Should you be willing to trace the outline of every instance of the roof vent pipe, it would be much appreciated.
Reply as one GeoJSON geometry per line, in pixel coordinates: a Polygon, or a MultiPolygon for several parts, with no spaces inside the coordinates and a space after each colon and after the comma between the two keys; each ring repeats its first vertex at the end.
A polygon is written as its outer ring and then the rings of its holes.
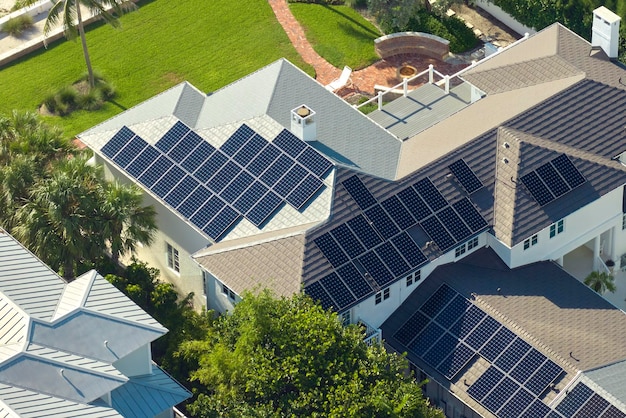
{"type": "Polygon", "coordinates": [[[310,108],[304,104],[291,110],[291,132],[304,141],[316,141],[316,124],[315,117],[316,113],[310,108]]]}
{"type": "Polygon", "coordinates": [[[609,58],[614,59],[618,58],[619,30],[620,22],[621,18],[610,10],[603,6],[596,8],[593,12],[592,36],[591,45],[594,46],[598,46],[602,48],[609,58]]]}

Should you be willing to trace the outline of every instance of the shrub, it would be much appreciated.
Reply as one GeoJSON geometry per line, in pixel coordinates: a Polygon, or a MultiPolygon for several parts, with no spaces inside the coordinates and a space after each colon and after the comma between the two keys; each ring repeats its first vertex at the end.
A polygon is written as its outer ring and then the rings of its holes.
{"type": "Polygon", "coordinates": [[[102,96],[100,90],[96,88],[90,90],[85,94],[79,95],[77,98],[77,108],[85,110],[96,110],[102,107],[102,96]]]}
{"type": "Polygon", "coordinates": [[[33,19],[29,14],[24,14],[10,19],[2,25],[2,30],[12,36],[18,36],[22,34],[26,30],[33,26],[33,19]]]}
{"type": "Polygon", "coordinates": [[[96,87],[99,91],[101,95],[101,99],[107,101],[105,100],[110,100],[114,98],[116,96],[116,92],[114,87],[110,84],[104,81],[100,81],[102,82],[96,84],[96,87]]]}
{"type": "Polygon", "coordinates": [[[407,30],[413,31],[430,33],[450,41],[450,51],[454,53],[464,52],[475,47],[478,43],[478,39],[471,29],[468,28],[462,21],[455,17],[439,16],[431,14],[424,10],[421,10],[409,20],[407,30]]]}
{"type": "Polygon", "coordinates": [[[344,4],[344,0],[288,0],[289,3],[310,3],[326,5],[342,5],[344,4]]]}
{"type": "Polygon", "coordinates": [[[44,99],[43,103],[46,107],[48,111],[52,113],[56,113],[57,109],[57,95],[55,94],[50,94],[44,99]]]}
{"type": "Polygon", "coordinates": [[[74,106],[76,104],[78,93],[74,88],[70,86],[66,86],[61,89],[57,94],[58,98],[58,101],[70,107],[74,106]]]}

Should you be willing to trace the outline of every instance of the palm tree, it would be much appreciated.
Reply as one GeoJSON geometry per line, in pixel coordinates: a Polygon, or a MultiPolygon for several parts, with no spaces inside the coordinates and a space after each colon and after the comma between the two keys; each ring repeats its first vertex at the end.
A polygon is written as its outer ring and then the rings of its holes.
{"type": "Polygon", "coordinates": [[[611,274],[604,272],[593,271],[585,278],[584,283],[597,293],[601,294],[607,291],[613,293],[616,291],[616,287],[614,283],[614,278],[611,274]]]}
{"type": "Polygon", "coordinates": [[[153,235],[157,228],[155,218],[156,212],[153,206],[142,206],[143,196],[141,190],[133,185],[125,185],[115,182],[105,184],[99,210],[98,221],[103,236],[110,244],[112,261],[117,265],[120,257],[129,252],[135,252],[138,241],[149,246],[153,240],[153,235]]]}
{"type": "MultiPolygon", "coordinates": [[[[125,0],[51,0],[53,5],[49,11],[44,27],[44,40],[59,23],[62,23],[64,34],[66,38],[72,40],[79,36],[80,38],[87,67],[90,87],[94,87],[95,83],[95,79],[87,46],[83,20],[82,16],[81,5],[88,9],[93,14],[99,16],[114,27],[119,27],[118,16],[135,7],[133,2],[125,0]]],[[[27,0],[27,4],[33,4],[38,0],[27,0]]]]}

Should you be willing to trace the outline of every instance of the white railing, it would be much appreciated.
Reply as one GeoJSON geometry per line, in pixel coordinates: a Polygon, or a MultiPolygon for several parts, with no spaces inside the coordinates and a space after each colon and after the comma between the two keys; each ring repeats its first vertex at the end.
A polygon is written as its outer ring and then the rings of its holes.
{"type": "Polygon", "coordinates": [[[380,343],[382,340],[382,332],[379,328],[375,328],[370,325],[363,320],[359,319],[358,324],[364,327],[365,331],[365,336],[364,341],[367,345],[371,345],[375,343],[380,343]]]}
{"type": "Polygon", "coordinates": [[[610,275],[611,273],[609,269],[601,258],[596,256],[594,262],[594,270],[597,271],[603,272],[610,275]]]}
{"type": "Polygon", "coordinates": [[[175,407],[173,407],[174,417],[177,418],[187,418],[182,412],[175,407]]]}

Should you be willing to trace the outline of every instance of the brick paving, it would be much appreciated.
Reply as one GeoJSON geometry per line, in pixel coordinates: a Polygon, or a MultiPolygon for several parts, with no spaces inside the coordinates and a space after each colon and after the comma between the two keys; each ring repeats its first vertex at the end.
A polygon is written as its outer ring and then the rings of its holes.
{"type": "MultiPolygon", "coordinates": [[[[419,54],[401,54],[379,61],[363,69],[353,72],[350,79],[351,83],[337,92],[341,96],[345,98],[358,93],[369,95],[374,95],[374,85],[391,87],[401,82],[397,75],[397,68],[405,63],[413,66],[420,72],[426,69],[432,63],[436,70],[444,74],[450,75],[456,73],[467,65],[445,62],[419,54]]],[[[306,62],[314,67],[316,74],[316,79],[322,84],[327,84],[340,76],[341,70],[334,67],[318,54],[314,50],[306,38],[304,31],[289,9],[287,0],[268,0],[277,18],[297,51],[306,62]]],[[[427,81],[421,79],[412,84],[413,88],[427,81]]]]}

